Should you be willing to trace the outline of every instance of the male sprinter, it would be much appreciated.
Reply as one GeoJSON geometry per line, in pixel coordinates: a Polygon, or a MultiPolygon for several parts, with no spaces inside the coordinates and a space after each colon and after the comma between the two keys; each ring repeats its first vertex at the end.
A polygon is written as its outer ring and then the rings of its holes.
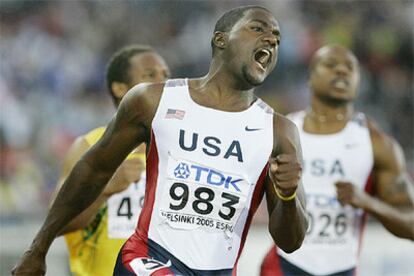
{"type": "Polygon", "coordinates": [[[280,39],[279,26],[274,16],[267,9],[257,6],[238,7],[225,13],[217,22],[212,39],[213,55],[209,72],[202,78],[169,80],[164,84],[152,84],[134,87],[122,101],[116,117],[112,120],[100,141],[84,155],[74,168],[64,184],[41,229],[15,269],[14,275],[45,274],[45,257],[51,243],[66,223],[92,203],[99,195],[119,165],[136,146],[144,142],[150,147],[147,156],[147,181],[145,201],[135,233],[128,240],[121,251],[114,271],[116,275],[234,275],[252,218],[265,192],[267,197],[269,213],[269,230],[277,246],[290,253],[300,247],[307,228],[304,193],[300,182],[301,168],[301,151],[297,129],[293,123],[274,111],[253,93],[255,87],[261,84],[275,67],[280,39]]]}
{"type": "Polygon", "coordinates": [[[308,110],[288,115],[298,126],[303,149],[304,165],[303,181],[306,191],[310,224],[304,243],[299,250],[291,254],[287,254],[273,247],[264,260],[261,271],[261,276],[296,275],[355,275],[365,221],[365,212],[373,215],[393,234],[399,237],[414,240],[414,228],[413,183],[407,172],[403,153],[399,144],[383,132],[362,113],[354,111],[354,102],[360,77],[358,61],[352,52],[338,45],[329,45],[317,50],[311,61],[309,82],[312,94],[311,106],[308,110]],[[395,207],[404,203],[411,209],[404,212],[395,207]]]}

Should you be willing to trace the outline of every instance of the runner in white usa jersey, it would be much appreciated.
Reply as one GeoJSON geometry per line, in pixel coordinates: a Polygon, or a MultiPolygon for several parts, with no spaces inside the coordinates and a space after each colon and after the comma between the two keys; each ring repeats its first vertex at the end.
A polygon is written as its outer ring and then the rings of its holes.
{"type": "Polygon", "coordinates": [[[414,239],[414,215],[410,190],[413,184],[405,169],[404,159],[399,145],[379,130],[361,113],[353,112],[353,101],[355,97],[358,80],[358,64],[353,54],[340,46],[327,46],[319,50],[312,59],[310,79],[310,85],[313,93],[311,109],[287,115],[298,127],[303,148],[304,164],[303,181],[306,191],[310,224],[307,235],[301,248],[292,254],[287,254],[273,247],[263,262],[261,276],[296,275],[355,275],[365,220],[365,212],[371,213],[392,233],[403,238],[414,239]],[[393,207],[404,203],[412,209],[408,212],[402,212],[393,207]]]}
{"type": "Polygon", "coordinates": [[[157,84],[139,85],[129,91],[122,101],[115,118],[111,122],[101,140],[83,156],[65,182],[41,229],[13,272],[18,275],[41,274],[45,271],[45,255],[52,241],[64,224],[93,202],[117,167],[132,149],[144,141],[149,146],[147,164],[147,183],[145,201],[136,232],[125,245],[119,257],[114,271],[114,275],[192,275],[196,274],[225,275],[236,274],[236,265],[251,218],[263,194],[266,193],[269,212],[269,230],[276,244],[285,251],[292,252],[300,247],[306,232],[307,224],[304,193],[300,181],[302,156],[297,130],[293,123],[281,115],[271,112],[253,93],[254,88],[262,83],[275,67],[280,39],[280,31],[277,21],[267,9],[255,6],[246,6],[227,11],[217,22],[212,39],[213,55],[209,71],[206,76],[179,85],[180,100],[185,101],[186,107],[169,97],[175,81],[157,84]],[[201,119],[191,116],[206,116],[201,119]]]}
{"type": "Polygon", "coordinates": [[[291,254],[277,253],[289,262],[310,273],[320,275],[331,274],[335,272],[347,270],[356,266],[360,240],[363,228],[363,210],[341,205],[337,199],[336,190],[334,183],[341,180],[346,180],[352,183],[359,189],[371,192],[372,188],[372,182],[370,176],[373,166],[373,158],[370,134],[365,117],[362,113],[356,113],[348,122],[342,131],[327,135],[321,135],[308,133],[303,130],[303,122],[306,112],[302,111],[288,116],[298,127],[303,147],[304,163],[303,180],[305,184],[307,199],[307,208],[310,218],[310,227],[301,249],[291,254]]]}
{"type": "MultiPolygon", "coordinates": [[[[124,262],[149,256],[166,263],[173,258],[183,266],[180,270],[182,274],[188,274],[188,268],[197,273],[230,274],[239,255],[246,236],[250,221],[263,195],[267,161],[273,148],[273,110],[258,98],[247,110],[240,112],[226,112],[200,106],[191,99],[186,80],[170,80],[166,84],[157,111],[152,123],[152,142],[148,157],[148,173],[154,176],[147,181],[149,191],[136,234],[128,240],[123,250],[124,262]],[[253,147],[247,147],[259,139],[262,143],[253,147]],[[256,162],[245,162],[253,159],[256,162]]],[[[130,263],[135,272],[139,270],[139,263],[130,263]]]]}

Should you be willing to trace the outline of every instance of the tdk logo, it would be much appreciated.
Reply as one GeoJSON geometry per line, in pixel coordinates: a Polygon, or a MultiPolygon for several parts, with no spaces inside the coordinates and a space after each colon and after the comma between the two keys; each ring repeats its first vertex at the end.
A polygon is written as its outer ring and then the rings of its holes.
{"type": "Polygon", "coordinates": [[[175,168],[174,173],[175,177],[181,179],[187,179],[190,175],[190,173],[188,165],[184,163],[181,163],[175,168]]]}
{"type": "Polygon", "coordinates": [[[224,186],[225,189],[233,189],[241,193],[240,187],[239,189],[238,184],[243,179],[232,177],[234,176],[224,175],[223,173],[201,166],[192,164],[190,168],[188,164],[181,162],[177,166],[174,170],[174,174],[176,178],[181,179],[190,179],[196,182],[206,183],[210,185],[217,186],[224,186]]]}
{"type": "Polygon", "coordinates": [[[308,194],[307,197],[307,199],[309,203],[314,205],[317,207],[321,208],[325,208],[340,207],[340,205],[336,197],[335,196],[331,196],[320,194],[308,194]]]}

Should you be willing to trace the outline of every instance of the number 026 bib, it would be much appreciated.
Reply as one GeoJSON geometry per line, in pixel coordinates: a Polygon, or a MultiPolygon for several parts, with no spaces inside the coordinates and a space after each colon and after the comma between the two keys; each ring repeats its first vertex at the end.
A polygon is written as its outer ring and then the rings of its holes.
{"type": "Polygon", "coordinates": [[[307,197],[309,222],[310,222],[306,237],[303,244],[311,244],[314,246],[323,247],[331,247],[335,245],[345,244],[351,242],[355,234],[350,226],[355,223],[355,210],[349,206],[342,207],[337,200],[336,197],[332,197],[324,194],[308,194],[307,197]]]}
{"type": "Polygon", "coordinates": [[[160,215],[163,221],[167,223],[174,228],[186,230],[196,229],[200,227],[207,231],[224,231],[227,233],[232,233],[235,225],[246,202],[251,186],[247,181],[240,176],[219,171],[200,164],[184,160],[177,159],[169,156],[168,163],[168,170],[166,184],[163,191],[163,200],[160,207],[160,215]]]}

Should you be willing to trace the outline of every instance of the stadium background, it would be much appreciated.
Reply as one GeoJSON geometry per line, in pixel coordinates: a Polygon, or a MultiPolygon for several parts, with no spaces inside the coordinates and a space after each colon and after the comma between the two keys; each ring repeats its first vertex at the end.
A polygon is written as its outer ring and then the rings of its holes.
{"type": "MultiPolygon", "coordinates": [[[[310,56],[317,48],[326,43],[339,43],[352,49],[360,60],[362,79],[357,106],[378,122],[381,127],[396,138],[403,146],[410,172],[414,173],[413,120],[413,51],[414,1],[387,1],[184,1],[18,1],[0,0],[0,202],[0,275],[8,275],[11,267],[27,246],[43,220],[51,194],[54,189],[64,154],[75,137],[107,122],[115,112],[104,83],[105,66],[111,54],[118,48],[130,43],[150,44],[164,57],[171,68],[173,77],[195,77],[207,72],[211,55],[210,38],[215,22],[223,12],[233,7],[246,4],[260,4],[274,12],[281,26],[282,38],[277,68],[257,93],[280,112],[284,113],[304,108],[309,99],[307,86],[307,66],[310,56]]],[[[414,254],[413,243],[394,238],[372,219],[369,223],[362,252],[361,275],[414,275],[411,258],[414,254]]],[[[270,245],[270,238],[266,230],[264,214],[259,214],[248,238],[248,243],[239,267],[240,275],[257,275],[260,260],[270,245]]],[[[64,242],[60,238],[53,246],[48,258],[48,275],[67,275],[68,271],[64,242]]]]}

